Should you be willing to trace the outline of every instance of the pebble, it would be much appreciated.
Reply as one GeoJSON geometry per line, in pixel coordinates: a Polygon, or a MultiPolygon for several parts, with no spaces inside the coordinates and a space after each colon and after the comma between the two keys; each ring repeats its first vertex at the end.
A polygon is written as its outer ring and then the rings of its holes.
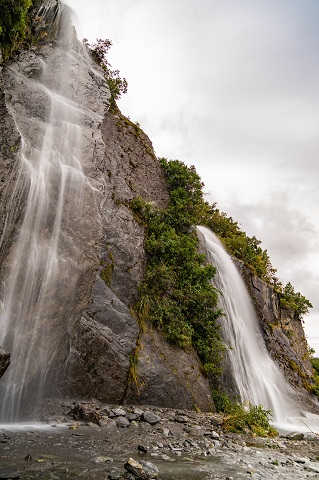
{"type": "Polygon", "coordinates": [[[138,462],[132,458],[129,458],[125,464],[124,463],[124,468],[130,473],[131,473],[137,478],[143,480],[155,479],[158,475],[159,472],[157,467],[149,461],[145,462],[144,461],[138,462]]]}
{"type": "Polygon", "coordinates": [[[144,471],[148,474],[149,478],[153,479],[157,477],[159,473],[159,471],[157,467],[152,463],[148,461],[145,461],[141,460],[140,462],[143,467],[144,471]]]}
{"type": "Polygon", "coordinates": [[[126,411],[125,410],[121,408],[116,408],[118,409],[112,409],[109,415],[110,416],[112,416],[112,414],[115,416],[124,416],[126,415],[126,411]]]}
{"type": "Polygon", "coordinates": [[[292,440],[303,440],[305,436],[304,433],[298,432],[292,432],[288,434],[287,433],[286,437],[292,440]]]}
{"type": "Polygon", "coordinates": [[[145,422],[149,423],[150,425],[154,425],[160,422],[161,421],[161,417],[150,411],[145,411],[142,415],[142,420],[145,422]]]}
{"type": "Polygon", "coordinates": [[[176,415],[175,417],[175,421],[179,423],[186,423],[190,420],[189,419],[186,415],[176,415]]]}
{"type": "Polygon", "coordinates": [[[162,454],[161,457],[161,459],[165,461],[169,461],[174,462],[175,460],[167,455],[168,454],[162,454]]]}
{"type": "Polygon", "coordinates": [[[130,424],[129,420],[125,417],[121,416],[117,416],[115,420],[116,426],[122,428],[128,427],[130,424]]]}
{"type": "Polygon", "coordinates": [[[144,411],[141,409],[137,407],[134,407],[133,412],[133,413],[138,415],[141,416],[143,415],[144,411]]]}
{"type": "Polygon", "coordinates": [[[98,457],[94,457],[93,461],[98,464],[107,463],[113,463],[113,459],[111,457],[101,456],[96,456],[98,457]]]}

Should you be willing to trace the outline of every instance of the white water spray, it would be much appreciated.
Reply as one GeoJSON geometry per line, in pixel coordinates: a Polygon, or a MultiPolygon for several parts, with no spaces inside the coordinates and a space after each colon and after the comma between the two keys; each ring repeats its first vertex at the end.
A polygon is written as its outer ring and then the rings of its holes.
{"type": "MultiPolygon", "coordinates": [[[[68,299],[73,300],[79,275],[78,265],[84,252],[85,239],[80,245],[77,240],[83,236],[82,213],[87,203],[86,192],[90,187],[81,165],[82,150],[87,146],[83,142],[84,125],[95,123],[81,107],[82,84],[89,83],[81,78],[91,67],[87,54],[75,40],[74,31],[62,7],[59,14],[53,11],[51,27],[60,30],[57,47],[50,44],[43,47],[41,56],[35,56],[27,68],[23,69],[23,60],[8,67],[6,74],[7,92],[11,87],[9,107],[21,136],[20,160],[12,200],[12,208],[19,203],[16,196],[25,193],[25,209],[23,219],[6,264],[5,279],[1,290],[0,345],[11,353],[11,364],[1,381],[1,399],[0,420],[10,422],[20,420],[24,407],[37,403],[54,382],[54,376],[67,356],[68,326],[72,323],[75,312],[70,311],[68,299]]],[[[50,15],[50,8],[55,8],[55,2],[49,1],[41,16],[50,15]]],[[[0,244],[7,234],[5,230],[0,240],[0,244]]]]}
{"type": "Polygon", "coordinates": [[[319,417],[310,413],[302,412],[302,408],[294,401],[294,392],[279,369],[277,365],[271,358],[266,348],[259,324],[251,299],[244,282],[234,263],[215,234],[205,227],[197,227],[204,237],[206,246],[210,261],[217,269],[217,273],[214,279],[214,283],[221,293],[219,302],[224,311],[225,315],[221,320],[222,335],[228,348],[228,354],[234,378],[242,401],[261,406],[271,410],[275,426],[282,431],[310,431],[307,426],[319,433],[319,417]]]}

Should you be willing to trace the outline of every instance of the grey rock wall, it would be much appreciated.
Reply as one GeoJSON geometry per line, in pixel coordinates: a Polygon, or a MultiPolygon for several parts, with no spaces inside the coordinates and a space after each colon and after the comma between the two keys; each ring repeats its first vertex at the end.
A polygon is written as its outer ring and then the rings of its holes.
{"type": "Polygon", "coordinates": [[[203,374],[200,361],[194,351],[186,352],[175,346],[168,344],[159,333],[148,326],[146,330],[141,333],[136,351],[137,355],[137,361],[135,375],[130,380],[124,400],[126,404],[142,403],[149,405],[155,405],[172,408],[198,409],[202,411],[210,411],[214,409],[209,382],[203,374]]]}
{"type": "Polygon", "coordinates": [[[150,140],[141,129],[118,111],[113,112],[105,111],[102,127],[104,154],[97,168],[105,184],[100,207],[103,229],[99,266],[88,309],[83,312],[72,349],[72,356],[75,367],[74,392],[78,394],[84,389],[85,396],[116,402],[149,404],[190,408],[196,407],[205,411],[213,408],[210,389],[207,379],[201,373],[199,360],[194,351],[187,353],[171,345],[149,326],[148,332],[141,332],[135,319],[131,316],[129,307],[133,306],[138,298],[138,287],[143,278],[145,266],[144,237],[143,227],[136,221],[128,205],[129,201],[138,195],[164,208],[168,200],[168,192],[163,173],[155,156],[150,140]],[[137,384],[131,378],[131,360],[133,354],[137,354],[136,374],[138,379],[137,384]]]}

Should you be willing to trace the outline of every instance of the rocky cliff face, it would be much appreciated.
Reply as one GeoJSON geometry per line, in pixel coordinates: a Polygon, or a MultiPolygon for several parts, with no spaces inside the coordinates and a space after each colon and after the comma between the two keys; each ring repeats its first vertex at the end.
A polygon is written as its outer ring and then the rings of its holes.
{"type": "MultiPolygon", "coordinates": [[[[1,115],[0,214],[2,233],[0,278],[5,286],[10,280],[10,269],[13,262],[17,236],[32,183],[21,157],[21,143],[41,151],[41,135],[52,118],[52,97],[65,82],[63,93],[81,109],[80,158],[86,181],[82,189],[81,210],[68,195],[75,195],[72,189],[66,194],[59,248],[61,256],[66,259],[76,255],[72,270],[61,266],[55,284],[56,290],[46,302],[40,328],[50,325],[52,336],[46,347],[50,352],[50,364],[45,375],[49,379],[44,388],[45,395],[92,397],[108,402],[144,402],[165,406],[197,407],[206,410],[212,407],[208,382],[200,373],[200,363],[194,352],[186,353],[171,347],[151,329],[142,333],[130,310],[138,299],[138,287],[143,277],[145,265],[144,238],[143,228],[135,219],[128,202],[138,195],[161,206],[166,206],[168,195],[165,179],[149,139],[140,128],[117,111],[109,111],[109,92],[101,72],[73,37],[67,70],[61,67],[68,41],[62,29],[55,40],[21,52],[1,70],[0,111],[1,115]],[[136,368],[138,382],[132,373],[132,358],[138,354],[136,368]]],[[[36,364],[27,374],[28,380],[37,375],[36,364]]]]}
{"type": "MultiPolygon", "coordinates": [[[[138,287],[143,277],[146,259],[143,246],[144,238],[143,226],[138,223],[129,207],[129,201],[138,195],[161,206],[167,205],[168,195],[165,180],[149,139],[142,130],[119,112],[109,110],[110,93],[99,69],[74,37],[68,64],[68,79],[64,87],[69,97],[81,112],[80,145],[79,154],[85,179],[79,211],[71,188],[66,194],[64,212],[69,212],[63,226],[59,243],[60,252],[68,267],[59,269],[53,297],[49,301],[42,320],[43,325],[50,325],[50,340],[48,344],[51,354],[44,394],[52,395],[93,398],[112,403],[140,403],[179,408],[197,408],[205,411],[214,408],[208,380],[203,376],[199,359],[193,351],[185,352],[171,345],[149,326],[142,331],[131,310],[138,298],[138,287]],[[73,254],[76,260],[68,264],[68,260],[73,254]]],[[[57,90],[65,80],[60,61],[65,54],[65,37],[60,35],[54,40],[22,52],[0,70],[0,224],[1,232],[0,255],[0,281],[7,284],[18,234],[23,218],[31,181],[22,165],[21,146],[27,144],[32,148],[41,149],[39,133],[52,117],[52,94],[47,94],[48,87],[57,90]]],[[[307,348],[302,327],[299,320],[279,308],[278,302],[269,288],[240,265],[255,303],[269,350],[285,371],[291,382],[300,386],[302,382],[302,375],[309,375],[310,364],[304,360],[307,348]]],[[[29,377],[36,374],[30,370],[29,377]]]]}

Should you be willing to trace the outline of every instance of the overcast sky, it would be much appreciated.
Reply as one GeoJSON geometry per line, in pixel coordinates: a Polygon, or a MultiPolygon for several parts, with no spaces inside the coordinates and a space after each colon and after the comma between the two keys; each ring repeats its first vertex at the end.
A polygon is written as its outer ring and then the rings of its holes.
{"type": "Polygon", "coordinates": [[[208,201],[217,202],[220,209],[233,217],[250,236],[255,235],[267,250],[280,279],[285,283],[289,282],[312,302],[314,309],[304,320],[309,343],[319,356],[319,273],[319,21],[319,0],[164,0],[64,0],[74,10],[73,17],[80,39],[110,38],[113,42],[109,61],[129,82],[129,91],[119,102],[122,113],[139,122],[152,141],[157,155],[179,159],[190,165],[195,165],[205,184],[208,201]]]}

